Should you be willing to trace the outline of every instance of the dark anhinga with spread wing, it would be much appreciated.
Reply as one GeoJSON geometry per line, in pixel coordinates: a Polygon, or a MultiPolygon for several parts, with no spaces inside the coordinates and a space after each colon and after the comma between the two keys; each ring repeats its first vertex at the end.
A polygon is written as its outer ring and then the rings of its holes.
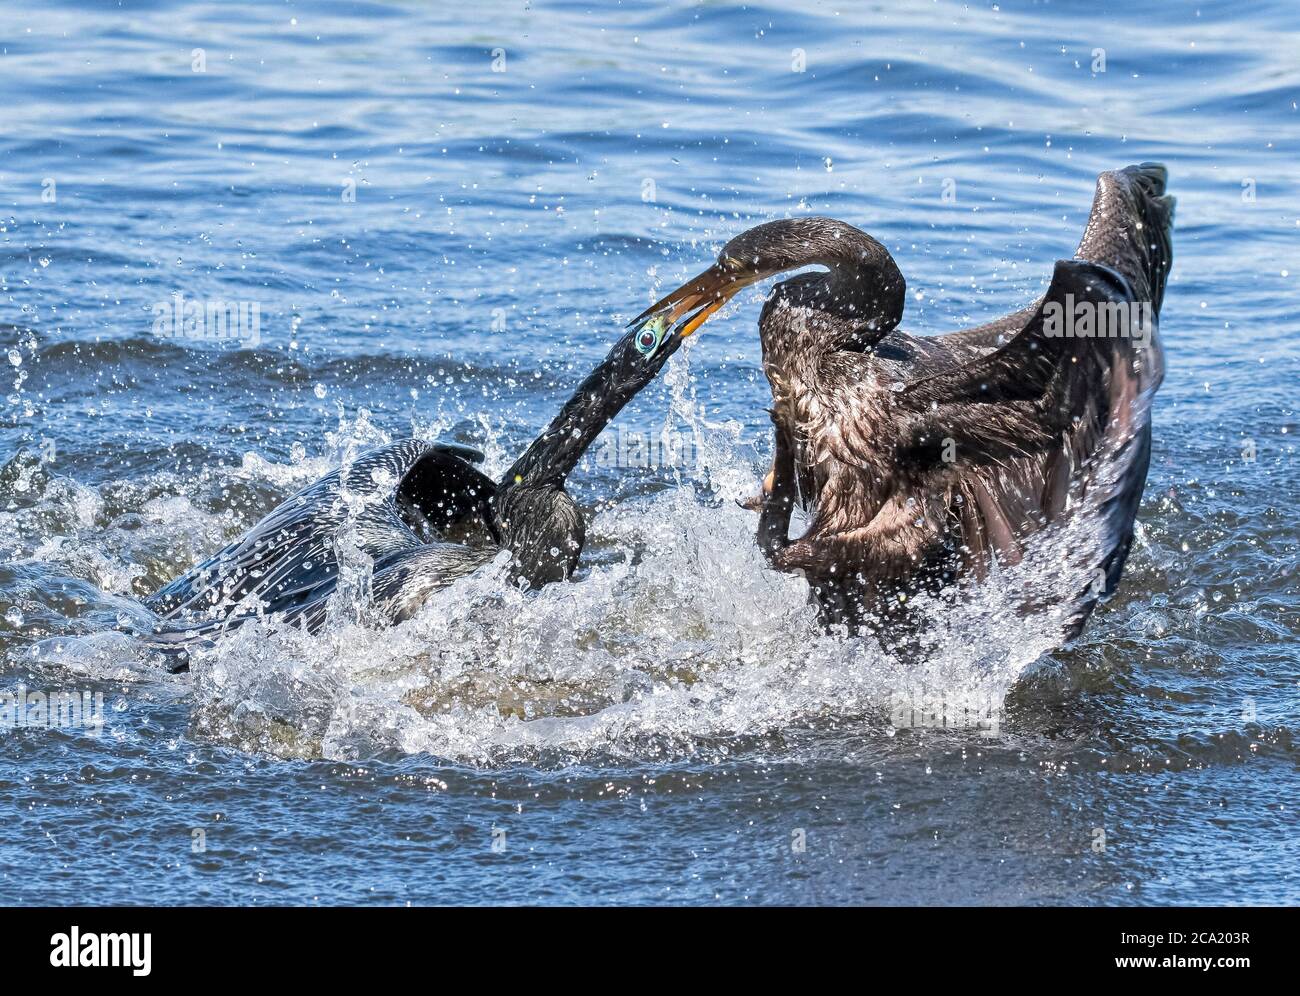
{"type": "Polygon", "coordinates": [[[510,550],[516,576],[533,587],[567,578],[576,567],[585,537],[583,514],[565,489],[565,480],[594,439],[639,390],[651,382],[685,336],[661,321],[645,323],[625,334],[497,484],[474,467],[484,456],[471,448],[406,439],[368,452],[294,495],[227,547],[145,599],[145,605],[163,619],[151,637],[159,647],[180,649],[258,616],[275,615],[315,632],[325,620],[328,600],[340,583],[340,565],[353,564],[375,607],[391,622],[406,619],[434,592],[490,561],[501,547],[510,550]],[[480,542],[454,542],[453,538],[472,537],[478,528],[480,542]]]}
{"type": "Polygon", "coordinates": [[[1020,561],[1029,538],[1051,524],[1079,523],[1089,536],[1062,566],[1066,632],[1077,634],[1098,598],[1114,589],[1128,552],[1150,456],[1150,404],[1162,378],[1163,358],[1155,327],[1171,258],[1173,199],[1165,194],[1166,171],[1154,163],[1101,174],[1087,227],[1074,259],[1058,261],[1044,298],[995,322],[949,335],[924,339],[899,332],[906,282],[884,246],[852,226],[827,218],[800,218],[760,225],[727,243],[716,265],[650,308],[634,322],[667,321],[689,335],[742,286],[807,264],[826,267],[777,283],[759,318],[763,363],[773,394],[774,464],[760,497],[759,541],[777,568],[806,574],[828,621],[859,625],[898,604],[898,596],[1020,561]],[[793,501],[813,509],[810,528],[796,540],[787,535],[793,501]]]}

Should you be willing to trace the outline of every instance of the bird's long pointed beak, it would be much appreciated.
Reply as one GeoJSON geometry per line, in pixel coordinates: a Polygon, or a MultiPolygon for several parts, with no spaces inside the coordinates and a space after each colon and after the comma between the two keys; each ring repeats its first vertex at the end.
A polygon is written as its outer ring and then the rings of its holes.
{"type": "Polygon", "coordinates": [[[720,264],[716,264],[653,304],[629,323],[629,327],[638,330],[652,321],[660,321],[680,339],[689,337],[741,289],[761,278],[760,274],[729,271],[720,264]]]}

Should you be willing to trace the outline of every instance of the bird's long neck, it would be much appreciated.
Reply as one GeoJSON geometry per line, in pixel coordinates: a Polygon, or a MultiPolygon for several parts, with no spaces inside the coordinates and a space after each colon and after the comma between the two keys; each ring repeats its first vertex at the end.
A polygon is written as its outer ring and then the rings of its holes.
{"type": "Polygon", "coordinates": [[[652,381],[672,353],[680,346],[681,340],[674,336],[665,340],[653,356],[647,358],[635,348],[636,332],[630,332],[617,341],[603,362],[585,379],[547,427],[506,472],[501,482],[503,487],[512,484],[560,486],[596,437],[641,389],[652,381]]]}

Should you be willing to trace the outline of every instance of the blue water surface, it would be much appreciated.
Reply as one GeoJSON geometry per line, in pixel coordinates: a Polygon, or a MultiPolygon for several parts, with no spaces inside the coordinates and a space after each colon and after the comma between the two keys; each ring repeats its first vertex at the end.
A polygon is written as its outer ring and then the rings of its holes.
{"type": "Polygon", "coordinates": [[[1300,901],[1300,599],[1297,594],[1300,209],[1300,13],[1292,2],[725,3],[85,2],[0,7],[0,689],[101,695],[105,724],[0,730],[0,903],[783,903],[1282,904],[1300,901]],[[754,522],[733,500],[756,485],[770,446],[755,321],[763,287],[740,295],[619,418],[625,433],[675,426],[705,453],[686,467],[613,466],[588,458],[572,483],[593,527],[583,574],[564,591],[524,597],[481,580],[440,610],[456,617],[386,635],[360,623],[315,642],[250,630],[178,677],[105,628],[140,596],[217,548],[352,449],[412,434],[484,446],[495,470],[531,439],[641,307],[707,265],[725,240],[764,220],[819,212],[857,224],[889,246],[909,283],[905,328],[938,334],[1016,309],[1036,296],[1081,235],[1097,173],[1147,159],[1166,162],[1178,204],[1174,267],[1161,320],[1169,371],[1155,405],[1155,445],[1139,535],[1122,588],[1073,647],[1043,654],[1003,616],[975,619],[922,667],[949,694],[998,679],[998,730],[892,727],[872,675],[918,667],[815,632],[800,579],[769,576],[746,544],[754,522]],[[258,330],[218,340],[174,337],[156,323],[176,295],[257,305],[258,330]]]}

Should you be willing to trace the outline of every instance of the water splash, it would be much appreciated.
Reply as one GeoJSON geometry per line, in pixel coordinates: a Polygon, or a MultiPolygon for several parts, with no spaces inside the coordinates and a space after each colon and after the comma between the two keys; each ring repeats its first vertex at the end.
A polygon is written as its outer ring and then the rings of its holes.
{"type": "Polygon", "coordinates": [[[592,535],[625,551],[623,559],[593,568],[577,582],[526,593],[507,584],[503,558],[432,598],[416,618],[384,630],[341,617],[316,638],[274,623],[252,624],[223,639],[193,663],[196,725],[202,735],[246,750],[352,760],[385,751],[420,752],[481,764],[603,758],[680,756],[723,751],[738,739],[771,736],[828,722],[881,730],[897,717],[899,701],[942,700],[946,708],[997,709],[1024,668],[1053,646],[1051,621],[1017,619],[1012,585],[999,586],[974,605],[938,601],[920,607],[934,624],[922,653],[908,658],[870,638],[846,638],[822,633],[802,579],[768,570],[752,540],[753,516],[729,503],[718,506],[684,487],[599,514],[592,535]]]}
{"type": "MultiPolygon", "coordinates": [[[[509,585],[503,557],[434,596],[414,618],[396,627],[382,627],[369,606],[369,565],[347,527],[336,538],[342,572],[325,631],[313,637],[275,620],[253,621],[197,653],[192,661],[192,723],[198,736],[243,750],[290,757],[361,758],[384,752],[424,753],[480,764],[725,754],[743,740],[788,736],[796,730],[849,724],[868,734],[900,726],[942,724],[970,715],[997,720],[1009,690],[1029,666],[1060,642],[1060,612],[1052,608],[1027,618],[1021,610],[1027,594],[1047,607],[1061,601],[1071,572],[1060,567],[1088,545],[1087,536],[1046,534],[1038,552],[976,589],[913,600],[923,635],[898,646],[822,632],[804,580],[769,570],[754,542],[755,516],[735,504],[757,487],[755,459],[731,424],[709,422],[692,390],[687,353],[668,370],[672,418],[689,426],[701,457],[697,480],[679,473],[678,486],[652,497],[635,497],[596,515],[589,528],[589,547],[604,554],[575,581],[531,593],[509,585]]],[[[92,677],[158,682],[164,665],[157,654],[125,632],[86,633],[92,622],[138,632],[149,628],[137,605],[87,586],[76,628],[32,645],[28,664],[92,677]]],[[[361,408],[351,420],[342,411],[320,457],[296,453],[283,465],[250,454],[228,477],[292,490],[388,438],[361,408]]],[[[147,499],[141,516],[160,531],[206,520],[188,498],[172,495],[147,499]]],[[[38,506],[70,507],[66,489],[31,472],[22,478],[38,506]]],[[[494,464],[508,461],[498,431],[484,424],[494,464]]],[[[79,502],[103,499],[91,489],[79,502]]]]}

